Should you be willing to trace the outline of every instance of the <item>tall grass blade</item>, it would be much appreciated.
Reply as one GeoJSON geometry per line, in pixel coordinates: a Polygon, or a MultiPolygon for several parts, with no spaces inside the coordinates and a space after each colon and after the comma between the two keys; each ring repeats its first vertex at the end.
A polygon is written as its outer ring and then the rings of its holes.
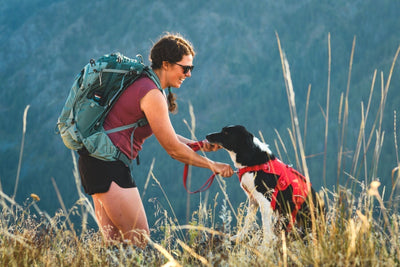
{"type": "Polygon", "coordinates": [[[149,183],[151,176],[153,172],[155,162],[155,158],[153,158],[150,167],[146,180],[143,191],[141,198],[143,199],[146,193],[149,183]]]}
{"type": "Polygon", "coordinates": [[[394,140],[396,155],[396,160],[398,165],[400,163],[399,160],[398,148],[397,137],[397,123],[396,125],[397,119],[397,114],[395,109],[394,114],[394,140]]]}
{"type": "Polygon", "coordinates": [[[82,191],[81,188],[82,188],[81,183],[80,177],[78,169],[77,158],[76,160],[75,152],[71,150],[71,154],[74,168],[73,169],[73,174],[77,190],[81,203],[85,204],[84,205],[84,206],[94,220],[97,221],[97,217],[95,216],[95,212],[92,205],[90,201],[82,191]]]}
{"type": "MultiPolygon", "coordinates": [[[[293,143],[296,148],[297,146],[300,153],[300,157],[302,165],[302,170],[306,179],[307,185],[310,192],[311,190],[311,186],[309,173],[307,165],[305,152],[304,147],[302,141],[300,128],[296,108],[295,99],[295,95],[291,78],[289,64],[285,54],[282,50],[278,34],[276,33],[281,60],[283,74],[287,90],[292,119],[293,135],[298,139],[293,143]]],[[[313,201],[310,193],[308,199],[310,208],[312,225],[312,229],[313,247],[318,248],[318,243],[316,232],[316,220],[314,210],[314,206],[313,201]]],[[[317,255],[318,253],[317,249],[314,250],[315,256],[315,264],[318,265],[318,259],[317,255]]]]}
{"type": "MultiPolygon", "coordinates": [[[[190,129],[191,137],[192,140],[196,140],[195,130],[196,126],[196,121],[194,113],[193,105],[189,102],[189,112],[191,120],[191,125],[187,127],[190,129]]],[[[191,194],[187,194],[186,197],[186,223],[189,222],[190,218],[190,204],[191,194]]],[[[192,168],[189,167],[187,180],[187,184],[188,188],[191,188],[192,174],[192,168]]]]}
{"type": "Polygon", "coordinates": [[[59,190],[55,181],[53,177],[51,177],[51,179],[53,186],[55,190],[60,204],[66,217],[66,220],[70,228],[74,234],[74,235],[76,238],[74,228],[72,222],[70,221],[69,214],[67,211],[66,207],[62,198],[59,190]]]}
{"type": "Polygon", "coordinates": [[[308,114],[309,105],[310,101],[311,89],[311,85],[309,85],[307,93],[307,97],[306,102],[305,111],[304,132],[303,130],[304,134],[303,132],[304,147],[306,147],[307,134],[307,130],[308,114]]]}
{"type": "MultiPolygon", "coordinates": [[[[164,197],[167,202],[173,216],[174,220],[175,223],[179,223],[178,218],[174,210],[168,197],[159,180],[155,177],[153,173],[151,173],[151,176],[153,179],[157,184],[163,194],[164,197]]],[[[184,236],[182,232],[181,234],[183,239],[184,239],[184,236]]]]}
{"type": "Polygon", "coordinates": [[[349,113],[349,95],[351,79],[352,69],[354,57],[356,41],[356,37],[354,37],[352,47],[349,64],[349,69],[347,82],[346,93],[344,97],[344,111],[343,116],[341,120],[342,122],[342,126],[340,140],[340,152],[338,156],[338,175],[337,179],[338,181],[338,185],[340,182],[341,170],[345,170],[345,166],[346,166],[344,159],[343,161],[344,153],[347,153],[346,144],[346,137],[347,125],[349,113]]]}
{"type": "Polygon", "coordinates": [[[295,95],[290,74],[289,64],[287,60],[286,56],[281,48],[279,37],[276,33],[280,53],[283,72],[286,86],[287,86],[287,90],[289,102],[289,106],[291,111],[293,130],[293,139],[294,143],[299,147],[300,156],[303,170],[305,174],[308,184],[310,184],[309,178],[309,174],[307,166],[305,153],[303,144],[302,143],[301,133],[296,108],[295,99],[295,95]]]}
{"type": "Polygon", "coordinates": [[[149,244],[155,248],[157,250],[163,254],[168,260],[168,262],[164,265],[162,266],[175,266],[177,267],[182,266],[182,265],[178,263],[175,259],[165,248],[151,240],[148,236],[145,236],[149,244]]]}
{"type": "Polygon", "coordinates": [[[13,196],[12,195],[12,199],[15,199],[16,194],[18,186],[20,175],[21,168],[22,164],[22,160],[23,154],[24,146],[26,131],[26,125],[27,121],[26,120],[28,111],[30,107],[30,105],[27,105],[24,111],[23,118],[23,128],[22,135],[21,146],[20,150],[18,166],[17,171],[16,179],[13,196]]]}
{"type": "Polygon", "coordinates": [[[329,32],[328,37],[328,72],[327,89],[326,104],[325,117],[324,115],[325,120],[324,149],[323,169],[323,173],[322,177],[323,179],[323,183],[326,187],[326,165],[327,161],[328,145],[329,122],[329,109],[330,97],[330,93],[331,65],[331,37],[329,32]]]}

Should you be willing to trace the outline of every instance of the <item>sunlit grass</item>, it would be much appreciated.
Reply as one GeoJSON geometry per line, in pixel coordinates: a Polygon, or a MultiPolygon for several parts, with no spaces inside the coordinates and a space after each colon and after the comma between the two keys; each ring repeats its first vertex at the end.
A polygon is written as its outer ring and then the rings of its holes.
{"type": "MultiPolygon", "coordinates": [[[[169,263],[174,266],[183,265],[274,266],[311,265],[354,266],[374,266],[379,265],[394,266],[399,264],[399,226],[400,218],[397,212],[387,210],[383,205],[379,184],[375,183],[367,186],[361,182],[359,185],[362,192],[357,197],[343,187],[336,192],[325,191],[328,210],[326,220],[319,223],[316,229],[317,236],[307,236],[305,242],[295,237],[287,238],[283,234],[266,246],[261,240],[262,232],[256,224],[245,241],[237,243],[230,241],[230,237],[240,229],[245,211],[245,205],[238,206],[237,213],[239,218],[237,226],[232,224],[232,214],[225,200],[218,204],[218,195],[208,207],[199,206],[193,214],[188,225],[179,225],[174,218],[169,216],[167,211],[161,208],[158,221],[152,231],[154,235],[158,231],[159,240],[149,239],[149,246],[144,250],[120,244],[105,246],[100,233],[91,229],[84,230],[79,235],[69,226],[68,215],[61,209],[50,219],[30,210],[37,200],[33,197],[21,206],[3,199],[0,228],[0,260],[4,266],[94,266],[108,264],[118,266],[136,265],[159,266],[169,263]],[[220,211],[216,215],[215,210],[217,205],[221,205],[220,211]]],[[[80,201],[68,212],[72,213],[86,209],[84,202],[80,201]]]]}
{"type": "MultiPolygon", "coordinates": [[[[398,155],[394,161],[395,169],[386,171],[392,175],[392,187],[389,191],[389,201],[385,202],[384,197],[388,190],[381,185],[376,176],[377,163],[381,152],[384,133],[381,127],[384,107],[392,73],[399,51],[397,50],[391,70],[386,81],[381,74],[381,93],[380,106],[375,115],[369,114],[372,95],[375,85],[376,71],[373,76],[370,99],[366,106],[362,102],[358,137],[354,150],[350,171],[344,168],[342,164],[343,150],[339,147],[337,158],[337,175],[348,177],[352,182],[351,188],[339,184],[332,189],[322,188],[320,193],[324,200],[327,208],[326,218],[312,218],[316,223],[304,240],[295,235],[286,236],[283,232],[268,244],[262,243],[261,222],[256,221],[247,238],[240,242],[231,242],[231,238],[242,227],[246,211],[247,203],[243,203],[238,207],[233,207],[223,179],[217,178],[219,191],[209,200],[203,200],[189,218],[187,226],[179,224],[174,208],[160,182],[153,173],[154,161],[151,165],[141,198],[146,198],[146,190],[151,183],[159,188],[160,196],[166,200],[167,207],[157,204],[156,220],[151,230],[147,248],[139,249],[128,244],[106,245],[99,231],[87,227],[89,218],[95,219],[93,208],[89,199],[82,193],[74,154],[72,153],[74,165],[73,175],[75,179],[79,198],[69,210],[65,206],[53,179],[53,183],[61,208],[52,216],[40,210],[37,203],[41,198],[33,192],[28,200],[21,204],[15,202],[14,197],[18,187],[19,170],[13,196],[5,195],[0,186],[0,262],[1,266],[195,266],[203,265],[208,266],[398,266],[400,262],[400,241],[397,187],[400,180],[400,165],[398,155]],[[74,225],[71,221],[71,216],[79,216],[81,225],[74,225]],[[374,121],[367,130],[367,119],[372,117],[374,121]]],[[[308,177],[307,160],[303,146],[306,140],[307,118],[302,132],[297,115],[294,94],[290,76],[289,66],[277,37],[281,55],[282,65],[292,119],[292,124],[289,132],[291,143],[285,145],[278,130],[275,144],[278,155],[289,153],[288,148],[293,147],[297,164],[308,177]]],[[[348,86],[346,94],[342,95],[339,107],[338,125],[341,147],[345,144],[348,110],[348,86]]],[[[329,89],[330,78],[328,78],[327,103],[323,110],[326,128],[328,127],[330,103],[329,89]]],[[[326,129],[324,139],[324,178],[325,176],[328,132],[326,129]]],[[[192,122],[189,128],[194,131],[195,125],[193,112],[191,112],[192,122]]],[[[24,129],[21,150],[22,156],[25,133],[24,129]]],[[[394,145],[398,151],[396,133],[394,145]]],[[[352,58],[348,66],[351,71],[352,58]]],[[[349,71],[349,86],[351,76],[349,71]]]]}

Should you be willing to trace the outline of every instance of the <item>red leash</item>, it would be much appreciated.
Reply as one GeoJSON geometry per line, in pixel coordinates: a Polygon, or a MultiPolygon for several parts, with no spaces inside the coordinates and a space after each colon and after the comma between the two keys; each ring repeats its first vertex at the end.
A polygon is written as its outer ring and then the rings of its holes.
{"type": "MultiPolygon", "coordinates": [[[[189,191],[187,188],[187,183],[188,169],[189,165],[187,164],[186,163],[184,167],[183,178],[183,183],[185,188],[188,193],[193,194],[205,191],[206,190],[210,187],[216,175],[215,173],[211,175],[203,186],[199,189],[193,192],[189,191]]],[[[203,148],[204,142],[202,141],[198,141],[200,142],[196,142],[188,144],[187,144],[193,151],[197,151],[201,149],[202,146],[203,148]]]]}

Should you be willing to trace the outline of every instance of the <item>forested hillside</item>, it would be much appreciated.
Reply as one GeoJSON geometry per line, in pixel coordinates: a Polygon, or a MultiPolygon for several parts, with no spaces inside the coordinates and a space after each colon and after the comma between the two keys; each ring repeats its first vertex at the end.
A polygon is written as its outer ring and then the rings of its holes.
{"type": "MultiPolygon", "coordinates": [[[[375,80],[366,132],[372,132],[372,144],[377,130],[372,128],[381,100],[381,88],[386,83],[393,60],[400,43],[400,2],[387,0],[377,1],[283,1],[133,1],[19,0],[2,2],[0,6],[0,120],[0,175],[1,189],[10,197],[14,192],[22,135],[22,118],[25,107],[29,105],[22,166],[16,196],[17,202],[22,202],[32,193],[38,194],[42,200],[37,205],[50,213],[61,207],[52,181],[52,177],[67,207],[72,206],[78,199],[73,172],[73,164],[71,154],[54,131],[58,117],[68,93],[74,77],[89,60],[110,52],[119,51],[129,57],[141,53],[146,61],[151,46],[165,31],[178,32],[193,42],[197,54],[194,60],[195,69],[180,89],[175,89],[179,99],[179,113],[171,116],[177,132],[185,136],[192,135],[184,121],[192,124],[188,106],[193,106],[196,123],[195,133],[198,140],[228,124],[243,124],[258,137],[260,132],[273,151],[282,153],[284,161],[297,165],[288,129],[292,127],[277,41],[277,34],[289,61],[296,99],[297,110],[304,137],[305,153],[312,183],[317,189],[323,187],[332,188],[354,179],[348,173],[351,166],[363,112],[368,103],[372,84],[375,80]],[[326,176],[323,171],[326,104],[329,87],[329,116],[326,176]],[[348,126],[342,131],[340,117],[343,111],[341,104],[348,88],[348,126]],[[345,164],[338,175],[338,151],[342,144],[345,164]],[[286,145],[287,153],[282,149],[277,133],[286,145]],[[345,142],[341,142],[342,132],[346,135],[345,142]]],[[[169,198],[179,220],[185,221],[187,194],[181,183],[183,164],[173,160],[164,152],[154,137],[145,142],[141,157],[141,165],[132,167],[137,184],[142,192],[152,160],[155,160],[154,173],[169,198]]],[[[367,171],[371,166],[361,165],[355,180],[379,178],[391,191],[391,172],[398,164],[394,123],[397,119],[397,136],[399,121],[394,115],[399,111],[400,62],[396,62],[386,101],[382,126],[384,133],[383,146],[376,175],[367,171]],[[372,177],[363,177],[366,172],[372,177]]],[[[153,203],[167,203],[159,187],[152,179],[144,199],[150,223],[154,222],[153,203]]],[[[235,208],[246,199],[237,182],[237,176],[227,180],[227,191],[235,208]]],[[[194,168],[192,189],[203,184],[210,173],[205,170],[194,168]]],[[[213,198],[220,189],[216,182],[207,194],[191,196],[192,207],[195,208],[200,198],[213,198]]],[[[210,158],[230,162],[226,152],[221,151],[213,154],[208,154],[210,158]]],[[[364,158],[373,159],[373,144],[364,158]]]]}

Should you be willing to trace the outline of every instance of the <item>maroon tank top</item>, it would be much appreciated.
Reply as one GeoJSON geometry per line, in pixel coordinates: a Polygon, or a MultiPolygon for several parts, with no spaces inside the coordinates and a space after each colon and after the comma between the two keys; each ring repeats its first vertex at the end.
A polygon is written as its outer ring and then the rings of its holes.
{"type": "MultiPolygon", "coordinates": [[[[145,75],[137,80],[125,90],[110,111],[104,122],[104,129],[107,130],[122,126],[131,124],[136,122],[140,119],[146,117],[140,106],[140,100],[152,89],[158,89],[154,82],[145,75]]],[[[132,128],[125,130],[109,134],[109,136],[114,145],[120,149],[125,155],[132,159],[136,158],[146,138],[147,138],[153,134],[151,128],[148,124],[146,125],[135,129],[133,140],[133,149],[131,152],[131,135],[133,130],[132,128]]]]}

